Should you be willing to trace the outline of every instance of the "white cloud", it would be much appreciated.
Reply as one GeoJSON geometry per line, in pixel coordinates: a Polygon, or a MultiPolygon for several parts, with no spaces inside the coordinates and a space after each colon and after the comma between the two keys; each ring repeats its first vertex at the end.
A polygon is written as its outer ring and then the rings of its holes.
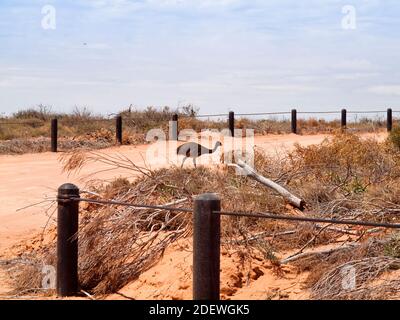
{"type": "Polygon", "coordinates": [[[369,91],[373,93],[383,95],[387,95],[400,96],[400,85],[381,85],[379,86],[374,86],[369,88],[369,91]]]}
{"type": "Polygon", "coordinates": [[[350,81],[355,80],[366,79],[379,76],[381,74],[377,73],[370,73],[366,72],[366,73],[355,72],[353,73],[340,73],[333,75],[333,78],[339,80],[348,80],[350,81]]]}
{"type": "Polygon", "coordinates": [[[254,88],[268,92],[282,92],[287,94],[302,93],[317,91],[318,89],[317,87],[311,86],[300,85],[292,84],[284,84],[280,85],[258,85],[254,86],[254,88]]]}

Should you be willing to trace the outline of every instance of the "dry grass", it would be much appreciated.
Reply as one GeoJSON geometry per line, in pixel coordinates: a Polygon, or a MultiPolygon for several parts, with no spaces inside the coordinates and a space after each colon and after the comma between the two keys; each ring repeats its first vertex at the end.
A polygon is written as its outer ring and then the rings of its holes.
{"type": "MultiPolygon", "coordinates": [[[[110,184],[92,182],[87,187],[92,193],[87,196],[144,204],[170,205],[192,208],[193,197],[204,192],[217,192],[221,197],[223,210],[248,212],[252,211],[365,220],[385,222],[399,222],[400,202],[400,153],[390,142],[380,143],[373,140],[364,140],[354,135],[340,134],[318,145],[307,147],[298,146],[289,155],[267,156],[258,150],[255,156],[256,170],[280,183],[307,202],[307,210],[301,213],[287,205],[284,200],[272,191],[245,177],[235,175],[234,169],[224,166],[214,169],[203,167],[189,170],[174,167],[153,171],[139,167],[123,156],[110,156],[97,152],[76,152],[63,158],[66,171],[78,170],[90,161],[99,161],[112,167],[125,167],[140,176],[133,181],[119,179],[110,184]]],[[[389,231],[354,227],[339,227],[323,225],[272,221],[261,219],[224,217],[222,224],[222,242],[227,249],[239,251],[244,261],[250,261],[255,253],[261,253],[276,266],[277,275],[281,267],[278,257],[289,253],[311,251],[325,245],[334,247],[351,244],[357,249],[335,251],[327,254],[313,255],[292,262],[301,271],[310,271],[310,277],[304,285],[312,290],[314,299],[376,298],[380,295],[370,295],[368,290],[383,273],[392,272],[398,261],[400,254],[398,237],[388,238],[389,231]],[[342,292],[337,284],[340,269],[348,264],[354,264],[360,273],[360,281],[356,293],[342,292]]],[[[191,216],[184,213],[172,213],[166,210],[137,209],[117,206],[112,207],[92,204],[81,204],[79,244],[80,256],[79,268],[82,288],[94,294],[114,293],[156,263],[170,244],[191,235],[191,216]]],[[[32,252],[26,252],[18,258],[32,263],[28,266],[20,266],[17,276],[14,272],[15,286],[20,291],[38,287],[38,269],[31,266],[39,266],[45,263],[55,263],[54,241],[44,242],[32,252]]],[[[381,283],[379,291],[383,295],[398,288],[398,283],[381,283]]]]}
{"type": "MultiPolygon", "coordinates": [[[[384,281],[378,285],[373,286],[373,282],[386,272],[393,270],[398,270],[400,267],[400,259],[388,257],[380,256],[378,257],[369,257],[358,260],[353,260],[332,268],[323,274],[323,275],[312,288],[312,297],[318,299],[352,300],[367,299],[389,299],[391,293],[397,295],[400,291],[400,281],[384,281]],[[343,285],[344,277],[344,273],[351,269],[355,270],[354,275],[354,284],[343,285]]],[[[352,281],[352,278],[347,281],[352,281]]]]}

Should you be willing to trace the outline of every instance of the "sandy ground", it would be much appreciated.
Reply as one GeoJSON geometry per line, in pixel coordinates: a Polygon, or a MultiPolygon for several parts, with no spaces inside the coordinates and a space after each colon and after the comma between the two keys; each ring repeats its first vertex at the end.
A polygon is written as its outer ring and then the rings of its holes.
{"type": "MultiPolygon", "coordinates": [[[[276,273],[272,264],[261,256],[257,256],[251,261],[251,265],[242,265],[241,258],[235,253],[222,248],[221,253],[220,291],[222,300],[268,300],[291,299],[295,300],[306,299],[310,296],[302,287],[302,282],[308,277],[307,273],[298,274],[297,269],[289,266],[283,266],[280,274],[276,273]]],[[[129,284],[116,293],[107,297],[108,300],[123,300],[127,299],[144,300],[192,300],[192,245],[191,240],[185,239],[179,241],[167,249],[162,258],[155,266],[140,275],[138,279],[129,284]],[[175,275],[171,278],[171,269],[175,275]]]]}
{"type": "MultiPolygon", "coordinates": [[[[57,189],[62,183],[71,182],[83,187],[83,180],[88,175],[106,168],[99,164],[91,164],[84,168],[80,173],[69,176],[62,172],[62,165],[59,160],[61,154],[44,153],[40,154],[29,154],[14,156],[0,156],[0,255],[4,249],[13,245],[22,240],[27,239],[42,229],[49,219],[45,212],[48,202],[35,207],[22,208],[43,201],[44,197],[55,199],[57,189]]],[[[255,145],[271,153],[281,150],[291,150],[296,142],[305,146],[319,143],[329,136],[325,135],[299,136],[294,135],[272,135],[255,137],[255,145]]],[[[145,166],[146,151],[152,146],[123,146],[102,150],[101,152],[109,155],[122,154],[138,165],[145,166]]],[[[121,176],[132,175],[132,173],[122,169],[97,173],[92,177],[106,180],[121,176]]],[[[366,134],[365,137],[373,137],[383,140],[387,134],[366,134]]],[[[0,275],[0,293],[5,290],[0,275]]],[[[166,164],[154,164],[152,168],[161,166],[166,164]]],[[[238,297],[244,297],[246,293],[242,292],[238,297]]],[[[189,160],[186,165],[192,165],[189,160]]]]}

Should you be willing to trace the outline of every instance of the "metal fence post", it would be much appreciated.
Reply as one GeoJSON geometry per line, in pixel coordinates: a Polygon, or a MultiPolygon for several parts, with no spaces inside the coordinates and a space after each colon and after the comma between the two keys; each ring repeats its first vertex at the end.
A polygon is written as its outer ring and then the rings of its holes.
{"type": "Polygon", "coordinates": [[[387,131],[390,132],[392,131],[393,125],[393,120],[392,115],[393,113],[391,108],[390,107],[387,111],[387,131]]]}
{"type": "Polygon", "coordinates": [[[174,141],[178,141],[178,114],[174,114],[170,123],[170,140],[174,141]]]}
{"type": "Polygon", "coordinates": [[[58,120],[56,119],[52,119],[51,122],[51,151],[53,152],[57,152],[58,146],[58,120]]]}
{"type": "Polygon", "coordinates": [[[116,118],[116,139],[117,143],[122,145],[122,116],[120,115],[119,114],[116,118]]]}
{"type": "Polygon", "coordinates": [[[347,111],[346,109],[342,109],[341,114],[341,125],[342,129],[346,129],[347,125],[347,111]]]}
{"type": "Polygon", "coordinates": [[[62,297],[73,296],[78,293],[78,239],[77,235],[78,231],[79,201],[72,201],[71,198],[79,198],[79,188],[72,184],[63,184],[58,190],[58,197],[57,238],[57,294],[62,297]]]}
{"type": "Polygon", "coordinates": [[[295,109],[294,108],[291,112],[291,131],[293,134],[297,134],[297,110],[295,109]]]}
{"type": "Polygon", "coordinates": [[[220,198],[215,194],[208,194],[199,195],[194,202],[194,223],[193,246],[193,300],[220,300],[220,215],[212,211],[220,211],[221,205],[220,198]]]}
{"type": "Polygon", "coordinates": [[[236,136],[235,135],[235,113],[231,111],[230,113],[229,111],[229,129],[232,137],[236,136]]]}

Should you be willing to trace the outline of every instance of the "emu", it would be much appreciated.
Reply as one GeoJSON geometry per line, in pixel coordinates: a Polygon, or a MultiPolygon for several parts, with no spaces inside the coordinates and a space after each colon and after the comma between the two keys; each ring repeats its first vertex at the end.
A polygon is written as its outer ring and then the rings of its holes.
{"type": "Polygon", "coordinates": [[[182,162],[181,168],[182,168],[187,158],[193,158],[193,163],[195,168],[197,167],[196,163],[196,159],[202,155],[207,154],[212,154],[217,151],[217,150],[221,145],[222,147],[222,143],[218,141],[215,145],[214,149],[209,149],[199,144],[192,142],[184,144],[179,147],[178,146],[177,153],[179,155],[184,155],[185,157],[182,162]]]}

